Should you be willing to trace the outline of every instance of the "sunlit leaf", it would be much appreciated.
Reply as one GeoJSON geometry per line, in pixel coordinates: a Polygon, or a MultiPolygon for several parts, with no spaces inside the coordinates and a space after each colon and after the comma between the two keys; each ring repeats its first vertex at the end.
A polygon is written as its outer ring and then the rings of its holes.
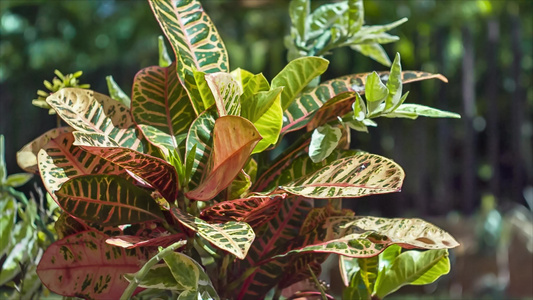
{"type": "Polygon", "coordinates": [[[172,216],[182,224],[191,230],[197,233],[215,246],[232,254],[241,259],[245,258],[252,243],[255,237],[255,233],[248,223],[241,222],[229,221],[229,222],[217,224],[209,224],[203,220],[183,212],[176,207],[172,207],[171,210],[172,216]]]}
{"type": "Polygon", "coordinates": [[[223,72],[219,72],[217,73],[209,74],[205,75],[205,79],[211,91],[214,98],[218,113],[220,117],[230,115],[239,116],[241,113],[241,108],[240,97],[243,92],[243,88],[239,81],[233,78],[231,74],[223,72]]]}
{"type": "Polygon", "coordinates": [[[319,127],[314,130],[311,138],[311,142],[309,146],[309,156],[314,163],[320,162],[330,155],[337,146],[341,138],[342,133],[340,128],[331,126],[327,124],[319,127]]]}
{"type": "Polygon", "coordinates": [[[351,46],[352,49],[357,51],[364,55],[369,57],[385,66],[389,67],[391,64],[391,62],[387,54],[381,45],[377,43],[371,43],[367,44],[360,44],[351,46]]]}
{"type": "Polygon", "coordinates": [[[283,113],[281,105],[281,98],[279,93],[274,99],[274,101],[267,111],[259,117],[260,118],[253,123],[255,127],[261,136],[262,138],[257,144],[253,150],[252,154],[260,153],[272,145],[274,145],[278,142],[283,122],[283,113]]]}
{"type": "Polygon", "coordinates": [[[295,181],[281,186],[280,189],[293,194],[315,198],[330,198],[361,197],[366,195],[396,192],[400,190],[405,174],[401,167],[393,161],[383,157],[367,153],[363,153],[350,157],[339,159],[324,167],[295,181]]]}
{"type": "Polygon", "coordinates": [[[3,198],[3,196],[0,200],[0,210],[2,213],[0,217],[0,257],[7,253],[9,249],[12,245],[12,233],[16,220],[17,202],[12,198],[3,198]]]}
{"type": "Polygon", "coordinates": [[[158,44],[159,62],[159,66],[162,67],[167,67],[171,65],[172,64],[172,60],[169,55],[167,50],[163,36],[158,36],[158,44]]]}
{"type": "Polygon", "coordinates": [[[191,155],[190,152],[194,149],[194,158],[191,169],[191,180],[189,186],[191,189],[199,185],[203,178],[208,172],[208,162],[213,146],[213,138],[212,133],[215,126],[215,122],[217,115],[216,107],[213,107],[205,111],[196,118],[191,125],[188,133],[186,142],[187,156],[191,155]]]}
{"type": "Polygon", "coordinates": [[[118,299],[128,284],[121,274],[135,272],[140,269],[139,261],[147,260],[146,254],[137,249],[129,250],[111,246],[105,243],[106,235],[95,231],[87,231],[75,235],[69,236],[50,245],[44,254],[37,268],[37,273],[44,284],[53,292],[70,297],[81,297],[95,299],[118,299]]]}
{"type": "Polygon", "coordinates": [[[386,85],[388,90],[388,94],[386,100],[385,98],[385,103],[384,112],[389,112],[395,109],[399,103],[402,96],[402,83],[401,79],[402,75],[402,69],[400,61],[400,55],[401,54],[397,53],[392,65],[387,83],[386,85]]]}
{"type": "Polygon", "coordinates": [[[416,104],[402,104],[392,112],[387,114],[382,115],[385,117],[392,117],[399,118],[397,117],[415,119],[419,116],[431,117],[438,118],[460,118],[459,114],[441,110],[434,108],[422,105],[416,104]]]}
{"type": "Polygon", "coordinates": [[[107,226],[136,223],[158,219],[163,219],[163,215],[158,205],[152,198],[150,192],[134,185],[128,181],[115,175],[89,175],[73,178],[63,184],[61,188],[56,193],[60,206],[66,211],[72,215],[87,221],[101,224],[107,226]]]}
{"type": "Polygon", "coordinates": [[[200,185],[186,194],[187,198],[203,201],[210,200],[229,185],[245,164],[249,157],[253,149],[261,137],[253,125],[247,120],[243,118],[234,116],[226,116],[216,119],[213,131],[213,151],[211,152],[210,165],[207,175],[202,181],[200,185]]]}

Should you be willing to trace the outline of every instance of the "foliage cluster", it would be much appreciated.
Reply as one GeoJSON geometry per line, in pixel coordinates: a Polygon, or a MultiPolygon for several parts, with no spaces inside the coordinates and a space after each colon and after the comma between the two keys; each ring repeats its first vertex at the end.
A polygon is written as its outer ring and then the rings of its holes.
{"type": "MultiPolygon", "coordinates": [[[[385,31],[401,24],[404,20],[381,26],[364,26],[363,2],[354,0],[323,5],[311,12],[309,1],[292,0],[289,12],[294,26],[286,39],[290,63],[270,81],[261,74],[254,74],[242,69],[230,71],[226,49],[213,24],[198,2],[151,0],[149,4],[175,54],[172,62],[161,40],[159,65],[142,69],[135,77],[130,97],[109,77],[110,97],[78,86],[60,89],[46,98],[46,104],[68,125],[48,131],[24,147],[17,155],[19,165],[28,172],[39,173],[48,192],[63,211],[54,226],[60,239],[46,250],[36,271],[43,283],[57,294],[90,298],[127,298],[140,292],[139,296],[179,295],[179,299],[260,299],[273,289],[277,299],[284,288],[320,273],[320,266],[330,254],[338,254],[348,295],[381,298],[405,284],[426,284],[449,272],[448,250],[458,243],[446,232],[420,219],[392,219],[358,216],[341,206],[341,199],[400,191],[405,173],[398,164],[384,157],[350,149],[350,129],[366,132],[368,126],[376,126],[375,118],[459,117],[458,115],[421,105],[404,103],[408,93],[402,94],[402,84],[433,78],[446,79],[440,75],[414,71],[402,71],[398,53],[389,72],[355,74],[320,82],[320,76],[330,63],[320,56],[337,47],[348,46],[385,64],[391,64],[380,44],[397,40],[385,31]],[[284,135],[297,129],[302,134],[288,149],[276,149],[284,135]],[[327,205],[314,208],[313,199],[327,199],[327,205]],[[406,249],[417,248],[430,250],[401,252],[400,246],[406,249]]],[[[315,292],[325,296],[321,287],[315,292]]]]}

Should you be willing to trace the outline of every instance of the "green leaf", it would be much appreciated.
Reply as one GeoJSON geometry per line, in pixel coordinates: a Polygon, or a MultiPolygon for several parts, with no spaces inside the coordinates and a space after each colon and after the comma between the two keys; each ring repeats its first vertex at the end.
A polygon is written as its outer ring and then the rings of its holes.
{"type": "Polygon", "coordinates": [[[347,31],[348,35],[352,35],[358,32],[362,26],[364,22],[364,9],[362,0],[348,0],[348,9],[346,13],[347,21],[347,26],[348,24],[347,31]]]}
{"type": "Polygon", "coordinates": [[[111,75],[107,76],[106,75],[106,80],[110,97],[118,101],[127,107],[130,108],[131,104],[131,100],[127,95],[119,86],[114,80],[112,76],[111,75]]]}
{"type": "Polygon", "coordinates": [[[298,34],[301,41],[306,41],[306,36],[308,24],[307,19],[310,12],[310,5],[309,0],[292,0],[289,5],[289,14],[291,19],[292,25],[296,30],[298,34]]]}
{"type": "Polygon", "coordinates": [[[170,270],[172,275],[179,286],[186,290],[195,291],[197,290],[200,273],[203,269],[198,267],[194,260],[184,254],[175,252],[171,254],[164,257],[164,260],[170,270]]]}
{"type": "Polygon", "coordinates": [[[419,116],[431,117],[436,118],[460,118],[459,114],[441,110],[434,108],[422,105],[416,104],[402,104],[396,109],[390,113],[382,115],[385,117],[408,118],[415,119],[419,116]]]}
{"type": "Polygon", "coordinates": [[[233,116],[227,116],[216,119],[213,131],[213,149],[211,154],[209,167],[202,182],[194,189],[186,193],[187,198],[203,201],[211,200],[221,191],[226,188],[237,175],[244,166],[258,141],[262,138],[251,122],[241,117],[233,116]]]}
{"type": "Polygon", "coordinates": [[[343,294],[343,299],[355,299],[366,300],[370,299],[371,293],[367,288],[363,279],[361,275],[361,271],[357,271],[351,278],[350,282],[348,287],[344,289],[343,294]]]}
{"type": "Polygon", "coordinates": [[[281,186],[280,189],[290,193],[307,197],[326,199],[331,198],[360,197],[372,194],[378,194],[396,192],[400,190],[405,174],[401,167],[391,160],[380,156],[367,153],[363,153],[350,157],[339,159],[324,167],[316,171],[288,184],[281,186]]]}
{"type": "Polygon", "coordinates": [[[82,147],[87,151],[119,166],[138,176],[160,192],[163,197],[168,201],[175,201],[178,193],[178,176],[174,167],[162,159],[127,148],[120,147],[103,135],[95,133],[90,134],[79,132],[74,132],[75,141],[74,145],[82,147]]]}
{"type": "Polygon", "coordinates": [[[443,275],[449,273],[450,267],[450,263],[448,257],[448,249],[440,249],[438,250],[429,250],[424,252],[416,251],[406,251],[397,256],[390,268],[386,272],[382,281],[375,288],[375,294],[381,299],[387,295],[395,291],[401,287],[408,284],[417,285],[425,285],[433,282],[443,275]]]}
{"type": "Polygon", "coordinates": [[[18,173],[16,174],[12,174],[8,176],[4,184],[5,186],[16,187],[14,188],[19,187],[27,183],[28,181],[32,179],[33,175],[34,174],[24,173],[18,173]]]}
{"type": "Polygon", "coordinates": [[[388,94],[385,101],[385,105],[384,112],[391,112],[399,103],[402,96],[402,69],[400,61],[400,55],[401,54],[397,53],[391,68],[388,80],[386,85],[388,90],[388,94]]]}
{"type": "Polygon", "coordinates": [[[359,272],[362,280],[369,294],[371,294],[374,289],[374,285],[376,281],[378,274],[379,270],[378,265],[379,267],[379,260],[377,255],[372,257],[364,258],[356,258],[359,266],[359,272]]]}
{"type": "Polygon", "coordinates": [[[153,12],[163,31],[170,43],[176,56],[177,68],[177,73],[180,81],[188,92],[189,96],[193,101],[194,109],[197,115],[206,109],[203,105],[194,77],[194,69],[207,73],[224,72],[228,72],[228,59],[225,47],[213,23],[202,7],[199,1],[193,0],[181,0],[177,1],[163,0],[156,0],[149,2],[153,12]]]}
{"type": "Polygon", "coordinates": [[[47,98],[47,103],[56,110],[58,114],[64,121],[77,130],[89,133],[100,133],[108,136],[121,146],[137,150],[143,152],[144,147],[141,134],[136,127],[131,117],[129,109],[122,104],[105,95],[90,90],[74,88],[63,88],[47,98]]]}
{"type": "Polygon", "coordinates": [[[325,59],[317,57],[302,57],[289,62],[282,71],[275,76],[271,84],[271,90],[280,87],[284,87],[281,97],[281,102],[282,110],[285,111],[294,100],[299,93],[315,78],[323,73],[327,68],[329,61],[325,59]]]}
{"type": "Polygon", "coordinates": [[[151,66],[143,69],[136,74],[133,85],[131,113],[135,122],[144,125],[140,127],[148,140],[153,144],[157,146],[164,145],[169,142],[162,142],[161,139],[170,140],[172,145],[169,149],[174,149],[178,148],[178,136],[187,132],[192,122],[196,116],[193,107],[187,93],[179,81],[176,72],[175,65],[173,64],[168,67],[151,66]],[[146,129],[146,125],[154,127],[157,131],[146,129]]]}
{"type": "Polygon", "coordinates": [[[64,133],[71,132],[75,129],[68,127],[61,127],[52,129],[46,132],[23,147],[17,152],[17,162],[20,167],[26,171],[30,173],[38,173],[39,169],[37,163],[37,156],[39,152],[51,139],[55,138],[64,133]]]}
{"type": "Polygon", "coordinates": [[[240,97],[243,93],[243,89],[239,81],[233,78],[232,74],[220,72],[206,75],[205,79],[211,91],[214,98],[218,113],[220,117],[230,115],[239,116],[241,113],[241,108],[240,97]]]}
{"type": "Polygon", "coordinates": [[[262,73],[256,74],[255,75],[245,70],[239,68],[231,72],[231,75],[239,82],[240,82],[243,88],[243,92],[241,96],[241,104],[251,99],[253,95],[259,92],[265,92],[270,90],[270,85],[268,81],[262,73]]]}
{"type": "Polygon", "coordinates": [[[130,177],[125,170],[118,166],[104,159],[90,153],[80,147],[73,145],[75,140],[72,133],[68,132],[60,135],[50,141],[39,151],[38,155],[39,169],[43,183],[49,193],[53,195],[59,188],[62,184],[71,178],[83,175],[103,174],[118,175],[128,178],[130,177]]]}
{"type": "Polygon", "coordinates": [[[106,226],[112,226],[126,224],[130,224],[159,219],[164,219],[163,215],[158,205],[153,199],[149,191],[134,185],[128,181],[116,175],[88,175],[73,178],[63,184],[56,194],[60,206],[66,211],[74,216],[90,222],[97,223],[106,226]]]}
{"type": "MultiPolygon", "coordinates": [[[[185,290],[185,288],[178,284],[171,271],[168,265],[164,264],[157,264],[152,266],[143,278],[139,282],[138,286],[144,288],[149,288],[165,290],[172,290],[179,291],[185,290]]],[[[131,282],[134,278],[135,274],[123,274],[125,279],[131,282]]]]}
{"type": "Polygon", "coordinates": [[[139,261],[144,261],[148,259],[147,255],[140,249],[125,249],[108,245],[105,242],[107,236],[99,232],[93,231],[86,231],[78,234],[69,236],[50,245],[44,254],[37,268],[37,273],[45,286],[55,293],[69,297],[80,297],[92,299],[119,299],[128,283],[121,275],[125,273],[134,273],[140,269],[139,261]]]}
{"type": "Polygon", "coordinates": [[[261,136],[262,138],[259,142],[255,147],[251,154],[260,153],[272,145],[274,145],[278,142],[283,122],[283,113],[281,105],[281,98],[279,93],[278,93],[272,104],[267,111],[254,122],[255,127],[261,136]]]}
{"type": "Polygon", "coordinates": [[[197,85],[198,91],[201,97],[201,100],[203,104],[203,107],[208,108],[215,104],[215,100],[214,95],[206,79],[206,73],[204,72],[193,69],[193,73],[196,85],[197,85]]]}
{"type": "Polygon", "coordinates": [[[399,20],[388,24],[382,25],[380,25],[364,26],[361,31],[366,34],[375,34],[384,32],[392,29],[404,23],[408,20],[407,18],[403,18],[399,20]]]}
{"type": "Polygon", "coordinates": [[[381,45],[377,43],[370,43],[368,44],[364,44],[352,45],[351,48],[356,51],[388,67],[391,66],[391,62],[387,54],[381,45]]]}
{"type": "Polygon", "coordinates": [[[9,197],[5,197],[0,199],[0,210],[2,213],[0,217],[0,257],[7,253],[12,246],[14,246],[12,243],[12,234],[13,228],[16,222],[15,218],[17,211],[17,203],[14,198],[9,197]]]}
{"type": "Polygon", "coordinates": [[[367,112],[365,103],[361,97],[358,93],[355,93],[356,99],[352,107],[353,111],[354,119],[361,122],[366,118],[366,114],[367,112]]]}
{"type": "Polygon", "coordinates": [[[163,36],[158,36],[158,43],[159,63],[159,67],[167,67],[171,65],[172,64],[172,60],[169,55],[167,50],[163,36]]]}
{"type": "Polygon", "coordinates": [[[7,178],[7,170],[5,160],[5,146],[4,135],[0,135],[0,184],[3,184],[5,179],[7,178]]]}
{"type": "Polygon", "coordinates": [[[327,124],[319,127],[314,130],[311,138],[311,142],[309,146],[309,156],[314,163],[317,163],[323,160],[329,156],[337,146],[342,135],[341,129],[337,127],[333,127],[327,124]]]}
{"type": "Polygon", "coordinates": [[[249,120],[254,123],[269,110],[279,97],[283,89],[284,88],[280,87],[279,88],[273,89],[269,91],[260,91],[252,95],[252,97],[246,101],[241,102],[242,111],[241,112],[241,116],[249,120]]]}
{"type": "Polygon", "coordinates": [[[216,247],[228,252],[240,259],[244,259],[255,237],[255,233],[248,223],[241,222],[229,221],[229,222],[218,224],[209,224],[203,220],[181,211],[177,207],[173,206],[171,209],[172,216],[184,226],[197,233],[216,247]]]}
{"type": "Polygon", "coordinates": [[[367,101],[368,114],[371,115],[379,113],[382,109],[380,106],[382,102],[386,99],[389,92],[388,88],[383,84],[379,76],[376,72],[372,72],[366,79],[365,90],[365,94],[367,101]]]}
{"type": "Polygon", "coordinates": [[[213,139],[212,134],[217,116],[216,107],[214,106],[199,115],[192,123],[189,130],[186,143],[187,156],[189,156],[194,146],[196,145],[191,173],[191,180],[189,186],[191,189],[199,185],[202,179],[207,173],[208,162],[213,145],[213,139]]]}
{"type": "Polygon", "coordinates": [[[38,252],[37,236],[37,232],[31,223],[25,221],[19,222],[15,225],[11,235],[12,241],[12,246],[3,262],[0,274],[0,286],[4,285],[16,276],[21,273],[21,266],[28,264],[30,260],[37,256],[38,252]]]}
{"type": "Polygon", "coordinates": [[[310,28],[309,39],[316,38],[320,35],[324,33],[324,30],[330,28],[348,9],[348,1],[343,1],[341,2],[324,4],[315,9],[308,18],[310,28]]]}

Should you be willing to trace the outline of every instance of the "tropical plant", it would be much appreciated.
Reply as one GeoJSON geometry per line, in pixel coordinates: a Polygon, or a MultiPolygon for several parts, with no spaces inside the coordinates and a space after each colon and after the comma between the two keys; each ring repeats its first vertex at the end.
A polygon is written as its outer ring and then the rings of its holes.
{"type": "MultiPolygon", "coordinates": [[[[351,129],[367,131],[377,117],[459,117],[451,113],[420,105],[404,103],[408,93],[402,95],[402,84],[432,78],[445,79],[442,75],[402,70],[398,53],[389,72],[354,74],[319,83],[319,77],[327,69],[328,61],[322,57],[297,55],[270,81],[263,76],[240,69],[230,70],[226,51],[214,25],[197,0],[150,0],[149,4],[175,54],[173,63],[160,40],[160,65],[142,69],[135,77],[130,98],[109,78],[110,96],[79,88],[63,88],[46,98],[46,102],[68,126],[50,130],[27,145],[18,154],[19,165],[29,172],[39,172],[48,192],[63,211],[55,225],[60,239],[46,250],[37,269],[40,278],[49,289],[61,295],[101,299],[161,294],[182,299],[261,299],[272,289],[276,298],[284,288],[320,273],[320,265],[331,254],[360,259],[374,258],[389,247],[429,249],[427,255],[447,255],[447,249],[459,245],[448,233],[420,219],[396,219],[356,216],[352,210],[342,209],[340,199],[400,191],[404,177],[402,167],[385,157],[349,149],[351,129]],[[301,135],[286,150],[279,146],[283,135],[300,129],[301,135]],[[327,199],[327,205],[315,208],[313,199],[327,199]]],[[[363,26],[363,2],[352,0],[319,7],[310,14],[309,1],[293,1],[291,5],[293,48],[321,55],[335,47],[350,45],[367,56],[379,46],[381,33],[395,26],[363,26]]],[[[404,268],[406,253],[395,257],[396,268],[404,268]]],[[[382,297],[398,286],[389,286],[375,292],[382,297]]],[[[386,274],[394,272],[392,265],[386,274]]]]}

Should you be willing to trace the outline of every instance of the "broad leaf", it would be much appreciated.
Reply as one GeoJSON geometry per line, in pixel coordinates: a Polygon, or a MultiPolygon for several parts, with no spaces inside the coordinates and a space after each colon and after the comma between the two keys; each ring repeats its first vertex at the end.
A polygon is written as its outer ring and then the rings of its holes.
{"type": "Polygon", "coordinates": [[[201,213],[201,217],[209,221],[218,223],[233,220],[248,223],[252,228],[256,228],[269,221],[277,214],[281,206],[287,195],[285,194],[279,194],[281,195],[261,196],[252,196],[245,198],[221,202],[205,209],[201,213]]]}
{"type": "Polygon", "coordinates": [[[39,168],[44,185],[50,194],[52,194],[59,189],[62,184],[71,178],[81,175],[103,174],[114,175],[120,175],[125,177],[129,177],[125,170],[118,166],[104,159],[90,153],[80,147],[73,145],[75,140],[72,133],[65,133],[55,138],[50,140],[39,152],[38,156],[39,168]]]}
{"type": "Polygon", "coordinates": [[[26,171],[30,173],[38,173],[39,169],[37,163],[37,156],[39,152],[50,140],[55,138],[64,133],[71,132],[75,129],[69,127],[62,127],[58,128],[55,128],[48,131],[24,146],[17,153],[17,162],[20,167],[26,171]]]}
{"type": "Polygon", "coordinates": [[[228,115],[232,115],[237,116],[241,115],[241,108],[240,97],[243,92],[243,88],[240,82],[233,78],[232,74],[222,72],[205,75],[205,79],[211,91],[214,98],[218,113],[220,117],[228,115]]]}
{"type": "Polygon", "coordinates": [[[321,227],[297,241],[301,246],[297,248],[296,244],[290,245],[289,249],[294,249],[273,258],[281,257],[292,254],[299,254],[312,252],[329,253],[334,253],[351,257],[365,258],[375,256],[382,252],[388,245],[397,244],[405,248],[438,249],[444,249],[453,248],[459,245],[452,236],[443,230],[431,224],[420,219],[392,219],[373,217],[354,216],[350,217],[332,217],[321,227]]]}
{"type": "Polygon", "coordinates": [[[329,61],[318,57],[302,57],[289,62],[282,71],[273,78],[271,85],[271,90],[280,87],[284,87],[281,97],[281,107],[284,112],[295,99],[298,94],[315,78],[323,73],[328,68],[329,61]]]}
{"type": "Polygon", "coordinates": [[[126,235],[116,236],[106,239],[107,244],[124,248],[129,249],[140,247],[167,247],[178,241],[182,240],[186,240],[187,236],[183,233],[178,233],[170,235],[163,234],[157,237],[147,238],[142,236],[134,235],[126,235]]]}
{"type": "Polygon", "coordinates": [[[110,97],[126,106],[126,107],[130,108],[131,104],[131,100],[129,96],[124,92],[114,80],[112,76],[111,75],[107,76],[106,75],[106,80],[110,97]]]}
{"type": "Polygon", "coordinates": [[[21,186],[25,184],[33,178],[33,174],[25,173],[18,173],[14,174],[8,175],[3,185],[7,187],[12,187],[16,188],[21,186]]]}
{"type": "Polygon", "coordinates": [[[348,286],[344,289],[343,294],[343,299],[359,299],[363,300],[366,299],[370,299],[371,293],[367,288],[363,279],[361,275],[361,271],[357,271],[351,278],[348,286]]]}
{"type": "Polygon", "coordinates": [[[309,156],[314,163],[318,163],[326,158],[334,151],[338,144],[341,138],[342,134],[341,129],[337,127],[333,127],[327,124],[319,127],[314,130],[312,135],[311,140],[309,147],[309,156]]]}
{"type": "Polygon", "coordinates": [[[272,145],[274,145],[278,142],[283,122],[283,113],[281,105],[281,98],[279,92],[274,99],[274,101],[265,113],[260,116],[259,119],[254,122],[255,127],[261,136],[262,138],[259,142],[255,147],[252,154],[259,153],[265,150],[272,145]]]}
{"type": "Polygon", "coordinates": [[[342,92],[327,101],[317,110],[312,114],[308,116],[312,118],[307,125],[307,130],[310,131],[329,122],[337,119],[343,116],[353,110],[354,99],[357,99],[359,93],[355,92],[342,92]]]}
{"type": "Polygon", "coordinates": [[[142,142],[142,137],[131,118],[129,109],[125,106],[109,97],[86,89],[70,88],[64,88],[48,97],[46,101],[58,114],[64,121],[77,130],[90,133],[100,133],[108,136],[121,146],[137,150],[143,152],[144,146],[142,142]]]}
{"type": "Polygon", "coordinates": [[[80,146],[89,152],[115,164],[138,176],[151,185],[160,192],[163,197],[169,201],[173,201],[177,198],[178,190],[178,176],[174,167],[162,159],[127,148],[120,147],[105,136],[96,133],[88,134],[89,133],[74,132],[75,141],[74,145],[80,146]]]}
{"type": "Polygon", "coordinates": [[[415,119],[419,116],[431,117],[438,118],[460,118],[459,114],[441,110],[434,108],[422,105],[416,104],[402,104],[392,112],[387,114],[382,115],[385,117],[392,117],[399,118],[397,117],[415,119]]]}
{"type": "Polygon", "coordinates": [[[282,87],[277,88],[269,91],[259,91],[255,93],[246,101],[241,102],[242,111],[241,112],[241,116],[249,120],[254,123],[269,110],[276,101],[280,99],[280,95],[283,89],[282,87]]]}
{"type": "Polygon", "coordinates": [[[257,142],[262,138],[253,125],[247,120],[243,118],[234,116],[226,116],[216,119],[213,131],[213,149],[210,159],[211,160],[207,175],[203,180],[200,185],[186,194],[187,198],[203,201],[210,200],[229,185],[239,172],[244,166],[257,142]]]}
{"type": "MultiPolygon", "coordinates": [[[[167,265],[163,263],[157,264],[151,267],[146,274],[139,282],[138,287],[144,288],[148,288],[164,290],[178,291],[182,291],[185,289],[178,284],[173,276],[171,271],[167,265]]],[[[129,281],[135,280],[134,278],[135,274],[124,274],[124,278],[129,281]]]]}
{"type": "Polygon", "coordinates": [[[37,273],[45,286],[55,293],[70,297],[81,297],[93,299],[118,299],[128,284],[121,274],[135,272],[140,269],[139,262],[147,259],[146,254],[137,249],[127,250],[105,244],[106,235],[95,231],[87,231],[75,235],[69,236],[50,245],[44,254],[37,268],[37,273]]]}
{"type": "Polygon", "coordinates": [[[387,295],[395,291],[401,287],[408,284],[417,285],[425,285],[433,282],[443,275],[449,273],[450,269],[450,265],[447,248],[446,249],[430,250],[424,252],[416,251],[407,251],[398,255],[390,267],[383,276],[382,280],[376,283],[375,294],[381,299],[387,295]]]}
{"type": "MultiPolygon", "coordinates": [[[[132,105],[131,112],[134,120],[137,124],[148,125],[153,127],[165,134],[172,140],[172,148],[178,148],[177,136],[187,132],[192,122],[196,116],[193,107],[185,90],[179,81],[176,73],[175,64],[173,64],[168,67],[159,67],[155,66],[144,68],[136,74],[132,90],[132,105]]],[[[155,145],[159,145],[157,135],[153,135],[143,130],[147,139],[155,145]]]]}
{"type": "Polygon", "coordinates": [[[155,0],[149,2],[155,16],[172,47],[176,56],[178,77],[192,100],[197,115],[208,108],[203,106],[194,78],[194,69],[207,73],[224,72],[228,72],[228,59],[225,47],[214,25],[197,0],[155,0]]]}
{"type": "Polygon", "coordinates": [[[240,259],[244,259],[255,237],[255,233],[248,223],[231,221],[220,224],[209,224],[203,220],[183,212],[176,207],[172,207],[171,210],[172,216],[182,224],[191,230],[197,233],[216,247],[226,251],[234,255],[240,259]]]}
{"type": "Polygon", "coordinates": [[[386,100],[385,98],[385,103],[384,112],[389,112],[394,110],[400,103],[399,103],[402,96],[402,80],[401,82],[402,74],[402,69],[400,61],[400,55],[401,54],[397,53],[392,65],[389,76],[386,86],[387,86],[388,94],[386,100]]]}
{"type": "Polygon", "coordinates": [[[367,153],[363,153],[350,157],[339,159],[324,167],[293,182],[280,186],[280,189],[293,194],[309,197],[326,199],[330,198],[361,197],[366,195],[396,192],[400,190],[405,175],[401,167],[393,161],[383,157],[367,153]]]}
{"type": "Polygon", "coordinates": [[[379,113],[380,105],[386,98],[389,92],[387,87],[384,85],[379,76],[376,72],[374,72],[367,76],[367,81],[365,85],[365,92],[367,101],[368,113],[370,115],[374,114],[379,113]]]}
{"type": "Polygon", "coordinates": [[[190,153],[194,148],[195,144],[194,158],[191,169],[191,181],[188,187],[193,188],[199,185],[202,179],[208,172],[208,163],[210,155],[212,151],[213,143],[213,138],[212,133],[214,129],[217,116],[216,107],[213,106],[198,116],[191,125],[188,133],[186,142],[187,156],[189,157],[190,153]]]}
{"type": "Polygon", "coordinates": [[[289,9],[289,14],[291,19],[292,25],[295,28],[300,40],[305,42],[308,28],[308,24],[307,22],[310,11],[310,5],[309,0],[294,0],[290,2],[289,9]]]}
{"type": "MultiPolygon", "coordinates": [[[[15,199],[6,197],[6,198],[2,197],[0,200],[0,211],[3,213],[0,217],[0,257],[3,257],[13,245],[12,244],[12,234],[13,228],[16,222],[17,203],[15,199]]],[[[0,196],[4,196],[1,193],[0,196]]]]}
{"type": "Polygon", "coordinates": [[[231,72],[231,74],[236,80],[240,82],[243,87],[243,93],[241,96],[241,103],[244,103],[252,98],[253,95],[259,92],[266,92],[270,90],[270,85],[268,81],[262,73],[256,74],[255,75],[245,70],[239,68],[231,72]]]}
{"type": "Polygon", "coordinates": [[[111,226],[125,224],[129,224],[158,219],[164,219],[163,215],[158,205],[152,198],[150,192],[134,185],[128,181],[115,175],[89,175],[73,178],[63,184],[61,188],[56,193],[58,201],[61,207],[70,214],[87,221],[97,223],[106,226],[111,226]]]}
{"type": "Polygon", "coordinates": [[[389,67],[391,64],[391,62],[387,54],[383,48],[379,43],[371,43],[367,44],[360,44],[351,46],[352,49],[357,51],[366,56],[380,63],[385,66],[389,67]]]}

